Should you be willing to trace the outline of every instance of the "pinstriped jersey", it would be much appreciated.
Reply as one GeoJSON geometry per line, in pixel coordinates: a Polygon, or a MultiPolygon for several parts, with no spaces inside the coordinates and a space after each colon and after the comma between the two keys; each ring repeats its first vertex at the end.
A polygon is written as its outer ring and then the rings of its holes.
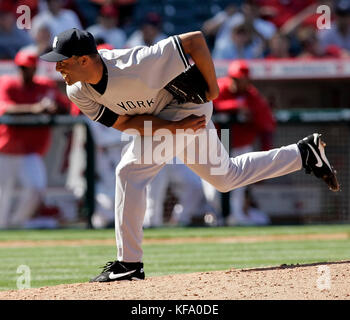
{"type": "Polygon", "coordinates": [[[107,69],[108,77],[107,85],[103,95],[96,91],[90,84],[83,82],[78,82],[66,88],[69,99],[75,103],[80,109],[85,114],[91,119],[102,123],[108,126],[112,126],[118,115],[158,114],[161,110],[173,100],[173,97],[167,90],[163,89],[165,85],[185,70],[189,65],[187,58],[182,48],[180,40],[178,36],[173,36],[160,41],[151,47],[139,46],[129,49],[99,50],[99,53],[107,69]]]}

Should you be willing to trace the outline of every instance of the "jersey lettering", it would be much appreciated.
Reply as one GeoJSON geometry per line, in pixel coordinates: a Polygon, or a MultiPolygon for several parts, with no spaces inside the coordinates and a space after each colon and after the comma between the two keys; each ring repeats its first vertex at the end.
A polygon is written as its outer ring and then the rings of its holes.
{"type": "Polygon", "coordinates": [[[122,101],[121,103],[117,103],[117,107],[118,106],[122,108],[126,111],[127,111],[127,109],[122,101]]]}
{"type": "Polygon", "coordinates": [[[136,107],[136,106],[133,101],[126,101],[127,106],[131,109],[135,109],[136,107]]]}
{"type": "Polygon", "coordinates": [[[155,103],[153,97],[152,99],[142,100],[133,101],[129,100],[124,102],[121,102],[117,103],[117,106],[120,107],[126,111],[135,109],[136,108],[142,108],[153,107],[151,106],[155,103]]]}
{"type": "Polygon", "coordinates": [[[151,100],[147,100],[147,103],[149,107],[153,106],[151,105],[154,104],[153,97],[151,100]]]}
{"type": "Polygon", "coordinates": [[[142,108],[141,107],[147,108],[146,107],[144,103],[144,101],[140,100],[142,101],[137,101],[138,107],[142,108]]]}

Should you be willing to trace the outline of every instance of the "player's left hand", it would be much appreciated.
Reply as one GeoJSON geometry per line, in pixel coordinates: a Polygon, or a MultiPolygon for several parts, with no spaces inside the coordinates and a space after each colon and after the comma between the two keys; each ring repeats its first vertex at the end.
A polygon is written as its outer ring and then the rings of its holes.
{"type": "Polygon", "coordinates": [[[177,122],[178,128],[184,130],[191,129],[195,132],[206,127],[206,118],[203,114],[202,116],[191,115],[177,122]]]}

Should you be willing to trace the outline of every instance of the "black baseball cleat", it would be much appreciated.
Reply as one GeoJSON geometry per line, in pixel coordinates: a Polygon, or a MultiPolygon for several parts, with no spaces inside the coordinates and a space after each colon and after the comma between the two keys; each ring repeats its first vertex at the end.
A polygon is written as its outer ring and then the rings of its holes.
{"type": "Polygon", "coordinates": [[[304,166],[306,173],[310,174],[313,173],[317,177],[323,179],[328,186],[330,190],[336,192],[340,190],[340,187],[336,176],[336,172],[330,164],[325,154],[325,148],[326,144],[320,139],[321,134],[315,133],[303,139],[297,143],[302,157],[303,168],[304,166]]]}
{"type": "Polygon", "coordinates": [[[145,274],[143,268],[143,263],[140,262],[132,263],[116,261],[111,261],[106,264],[103,268],[102,273],[89,281],[90,282],[107,282],[125,280],[141,280],[145,279],[145,274]]]}

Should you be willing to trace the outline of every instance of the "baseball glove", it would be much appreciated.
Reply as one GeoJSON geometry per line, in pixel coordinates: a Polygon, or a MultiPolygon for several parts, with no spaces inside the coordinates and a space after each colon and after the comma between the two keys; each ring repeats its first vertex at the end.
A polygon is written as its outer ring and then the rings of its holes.
{"type": "Polygon", "coordinates": [[[164,88],[172,94],[179,104],[181,104],[189,102],[198,104],[202,104],[208,101],[206,97],[206,91],[208,90],[208,86],[203,76],[199,70],[196,65],[191,65],[182,73],[167,84],[164,88]]]}

